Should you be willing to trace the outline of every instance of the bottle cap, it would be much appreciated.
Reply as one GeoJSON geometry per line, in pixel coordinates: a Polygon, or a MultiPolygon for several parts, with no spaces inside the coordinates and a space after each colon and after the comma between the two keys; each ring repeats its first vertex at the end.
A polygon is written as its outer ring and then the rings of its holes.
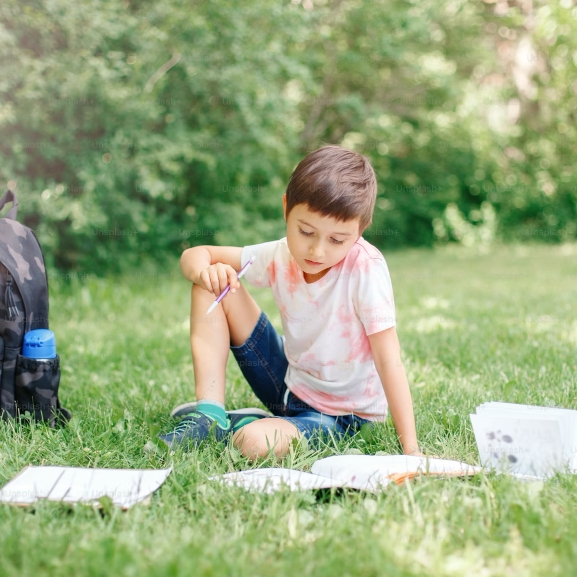
{"type": "Polygon", "coordinates": [[[25,357],[38,359],[53,358],[57,357],[56,350],[55,334],[50,329],[37,329],[28,332],[24,336],[22,355],[25,357]]]}

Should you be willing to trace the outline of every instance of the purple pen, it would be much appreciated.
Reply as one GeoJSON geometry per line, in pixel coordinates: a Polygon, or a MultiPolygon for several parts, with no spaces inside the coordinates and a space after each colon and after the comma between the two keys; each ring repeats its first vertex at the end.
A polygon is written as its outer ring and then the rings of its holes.
{"type": "MultiPolygon", "coordinates": [[[[226,287],[213,303],[208,310],[206,314],[208,315],[221,301],[228,293],[230,290],[230,283],[226,287]]],[[[253,255],[248,261],[241,269],[238,274],[237,278],[240,279],[244,274],[248,268],[254,261],[256,259],[256,255],[253,255]]]]}

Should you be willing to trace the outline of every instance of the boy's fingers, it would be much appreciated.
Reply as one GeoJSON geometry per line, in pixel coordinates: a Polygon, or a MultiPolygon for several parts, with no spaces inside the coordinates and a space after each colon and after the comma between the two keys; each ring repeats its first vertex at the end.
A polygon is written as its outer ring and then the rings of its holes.
{"type": "Polygon", "coordinates": [[[236,272],[232,268],[231,273],[229,279],[229,283],[231,287],[231,292],[234,293],[239,288],[239,284],[236,272]]]}
{"type": "Polygon", "coordinates": [[[207,277],[209,278],[203,278],[201,274],[201,280],[203,281],[204,288],[209,292],[213,292],[212,286],[210,280],[210,276],[207,277]]]}
{"type": "Polygon", "coordinates": [[[219,296],[221,291],[220,288],[220,281],[218,275],[216,271],[212,271],[210,275],[210,279],[213,291],[213,293],[217,296],[219,296]]]}
{"type": "Polygon", "coordinates": [[[218,274],[219,288],[219,294],[221,293],[220,292],[224,291],[228,283],[228,278],[225,270],[219,270],[218,274]]]}

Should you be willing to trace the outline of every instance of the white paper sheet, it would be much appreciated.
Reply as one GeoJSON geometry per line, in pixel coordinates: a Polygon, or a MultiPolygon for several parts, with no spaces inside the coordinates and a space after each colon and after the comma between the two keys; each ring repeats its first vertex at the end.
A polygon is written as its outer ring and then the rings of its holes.
{"type": "Polygon", "coordinates": [[[0,502],[24,505],[32,504],[39,499],[68,502],[97,502],[100,497],[109,496],[115,505],[126,509],[146,498],[162,485],[173,468],[154,470],[116,469],[105,469],[51,466],[28,466],[4,486],[0,493],[0,502]]]}
{"type": "Polygon", "coordinates": [[[208,479],[212,480],[216,480],[226,484],[240,486],[246,489],[259,492],[273,493],[284,488],[288,488],[292,491],[337,487],[341,486],[340,482],[306,472],[283,468],[259,468],[213,476],[208,479]]]}
{"type": "Polygon", "coordinates": [[[495,418],[518,418],[527,419],[534,421],[543,419],[548,420],[554,419],[558,421],[561,435],[563,457],[564,461],[568,463],[573,472],[577,472],[577,411],[573,409],[569,409],[553,406],[539,406],[509,403],[499,402],[486,402],[476,408],[477,415],[495,418]]]}
{"type": "Polygon", "coordinates": [[[524,478],[537,478],[542,479],[552,475],[557,470],[562,470],[570,465],[564,447],[559,420],[553,417],[532,418],[514,413],[509,416],[500,415],[494,416],[485,412],[470,415],[481,463],[489,469],[524,478]]]}
{"type": "Polygon", "coordinates": [[[472,475],[480,472],[481,468],[460,461],[403,455],[378,456],[374,455],[341,455],[328,457],[315,462],[311,469],[312,473],[332,478],[340,482],[341,486],[372,491],[379,491],[391,483],[416,474],[429,474],[437,476],[461,476],[472,475]]]}

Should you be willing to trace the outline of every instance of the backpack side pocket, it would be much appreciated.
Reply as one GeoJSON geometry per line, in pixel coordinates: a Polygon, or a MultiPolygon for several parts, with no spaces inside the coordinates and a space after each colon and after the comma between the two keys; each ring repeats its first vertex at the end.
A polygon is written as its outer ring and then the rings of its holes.
{"type": "Polygon", "coordinates": [[[15,375],[15,398],[16,412],[18,416],[23,417],[27,411],[33,419],[49,421],[50,427],[54,427],[59,415],[58,391],[60,379],[60,360],[58,354],[54,359],[40,360],[29,358],[18,354],[16,362],[15,375]]]}
{"type": "Polygon", "coordinates": [[[0,335],[0,417],[6,418],[5,412],[2,408],[2,404],[1,400],[2,394],[2,375],[3,371],[4,353],[4,340],[0,335]]]}

